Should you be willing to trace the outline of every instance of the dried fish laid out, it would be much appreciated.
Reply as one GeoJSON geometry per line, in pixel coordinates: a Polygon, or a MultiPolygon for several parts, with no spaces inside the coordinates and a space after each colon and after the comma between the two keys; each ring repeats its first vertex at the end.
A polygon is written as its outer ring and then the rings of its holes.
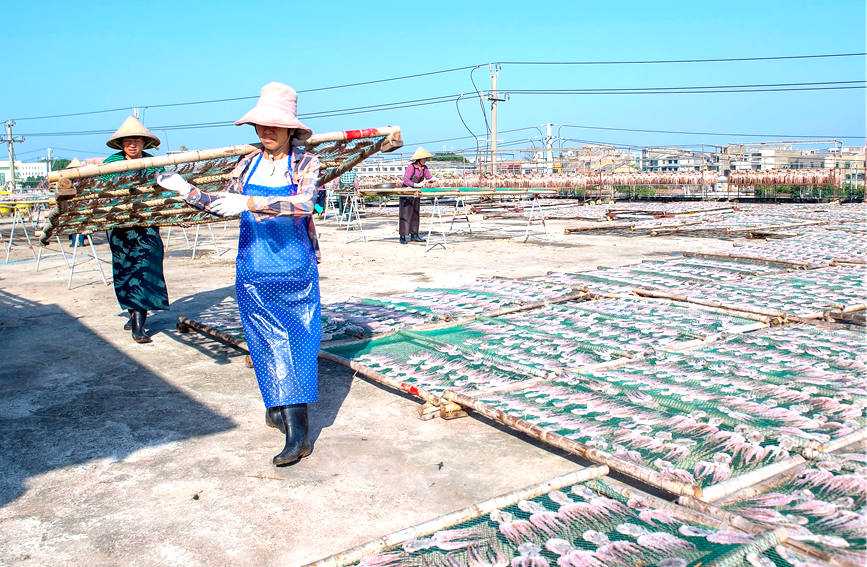
{"type": "Polygon", "coordinates": [[[713,302],[735,310],[783,314],[809,319],[821,318],[827,313],[865,309],[863,283],[867,270],[859,266],[834,266],[825,268],[749,278],[736,283],[703,283],[678,287],[665,296],[685,301],[713,302]]]}
{"type": "Polygon", "coordinates": [[[794,204],[790,203],[769,205],[765,203],[760,204],[742,203],[737,207],[745,211],[791,218],[806,219],[815,219],[833,223],[862,221],[867,215],[867,206],[863,203],[849,203],[840,205],[824,204],[794,204]]]}
{"type": "Polygon", "coordinates": [[[777,265],[754,261],[722,258],[718,257],[705,257],[698,255],[689,255],[662,260],[651,260],[632,265],[619,267],[626,273],[635,275],[639,280],[649,274],[662,273],[671,276],[681,277],[688,280],[721,281],[733,281],[746,277],[779,273],[786,270],[777,265]]]}
{"type": "MultiPolygon", "coordinates": [[[[786,450],[796,450],[806,447],[818,447],[833,440],[845,438],[867,426],[865,411],[867,395],[843,391],[818,395],[809,386],[784,382],[778,375],[766,376],[763,365],[748,358],[740,358],[735,366],[733,361],[691,352],[687,355],[659,353],[640,362],[602,371],[583,374],[582,379],[599,381],[621,392],[650,399],[654,405],[691,414],[700,413],[714,424],[724,424],[751,443],[771,442],[786,450]]],[[[710,462],[704,469],[692,471],[699,477],[720,474],[710,462]]],[[[717,482],[727,478],[713,478],[717,482]]]]}
{"type": "Polygon", "coordinates": [[[449,388],[469,394],[527,379],[556,375],[570,369],[597,367],[641,357],[646,351],[707,338],[718,334],[765,326],[748,319],[685,305],[647,299],[580,302],[568,301],[495,317],[480,316],[471,322],[433,331],[413,332],[405,330],[394,336],[368,342],[363,347],[331,349],[333,354],[362,365],[391,378],[437,393],[449,388]],[[504,371],[515,375],[507,378],[500,373],[504,371]],[[493,374],[487,382],[484,376],[489,371],[493,374]]]}
{"type": "MultiPolygon", "coordinates": [[[[742,233],[796,228],[819,225],[824,221],[812,219],[784,218],[771,215],[752,213],[741,211],[737,211],[726,215],[704,219],[700,222],[688,224],[672,232],[711,232],[724,234],[733,233],[742,233]]],[[[659,231],[660,234],[668,231],[659,231]]]]}
{"type": "MultiPolygon", "coordinates": [[[[530,283],[519,280],[490,279],[469,283],[464,288],[452,289],[422,288],[410,293],[394,295],[375,299],[353,298],[346,302],[323,304],[321,310],[323,331],[322,340],[326,342],[338,340],[369,337],[405,328],[469,317],[485,312],[553,299],[572,294],[573,290],[570,285],[530,283]]],[[[219,305],[208,309],[192,320],[183,317],[183,322],[206,334],[231,336],[239,344],[245,341],[235,299],[228,299],[219,305]]]]}
{"type": "Polygon", "coordinates": [[[803,548],[832,556],[837,564],[860,566],[867,564],[867,464],[866,448],[862,445],[837,453],[827,454],[804,465],[794,467],[757,488],[741,491],[714,503],[719,508],[768,529],[785,528],[792,542],[803,548]]]}
{"type": "MultiPolygon", "coordinates": [[[[617,276],[617,274],[609,274],[605,268],[586,272],[568,272],[552,271],[543,276],[533,277],[534,281],[555,283],[569,285],[587,290],[590,294],[603,297],[622,297],[634,295],[632,290],[638,286],[637,281],[628,276],[617,276]]],[[[641,286],[656,289],[665,289],[682,285],[684,281],[674,278],[665,278],[665,276],[655,275],[645,279],[641,286]]]]}
{"type": "MultiPolygon", "coordinates": [[[[569,301],[545,306],[525,312],[508,314],[493,320],[487,319],[478,321],[467,327],[485,333],[484,344],[489,345],[502,341],[511,346],[518,345],[517,337],[525,337],[528,349],[507,355],[524,355],[539,354],[568,358],[568,353],[583,347],[599,350],[605,348],[637,355],[653,349],[689,341],[710,339],[722,333],[733,333],[762,328],[765,324],[735,315],[713,311],[692,305],[648,298],[611,298],[584,302],[569,301]]],[[[564,360],[562,365],[553,360],[547,364],[554,367],[576,368],[580,366],[564,360]]]]}
{"type": "Polygon", "coordinates": [[[786,261],[796,263],[811,267],[823,267],[835,262],[867,263],[867,242],[864,235],[843,230],[828,230],[824,228],[812,228],[793,238],[771,241],[755,246],[738,247],[725,254],[732,257],[786,261]]]}
{"type": "Polygon", "coordinates": [[[400,384],[403,390],[412,392],[420,390],[437,396],[448,390],[472,393],[488,390],[512,387],[523,382],[545,377],[549,372],[534,369],[521,360],[516,362],[498,355],[474,349],[471,343],[458,345],[439,339],[441,331],[413,332],[399,329],[395,334],[362,343],[332,346],[324,345],[322,349],[342,362],[364,373],[374,372],[386,378],[393,384],[400,384]]]}
{"type": "Polygon", "coordinates": [[[690,256],[681,256],[664,260],[646,261],[637,264],[615,267],[603,267],[596,270],[575,273],[563,272],[550,272],[546,275],[534,278],[530,281],[552,282],[587,288],[590,293],[606,296],[618,296],[631,295],[634,288],[667,290],[693,282],[720,282],[737,281],[745,277],[774,274],[784,272],[785,268],[759,260],[755,261],[723,258],[690,256]]]}
{"type": "Polygon", "coordinates": [[[664,567],[773,565],[778,556],[774,549],[786,540],[782,530],[751,535],[628,487],[603,476],[576,484],[561,486],[555,479],[543,484],[548,490],[540,494],[533,487],[476,504],[468,508],[389,535],[314,563],[310,567],[422,565],[426,566],[521,567],[576,566],[589,567],[655,565],[664,567]]]}
{"type": "Polygon", "coordinates": [[[860,235],[863,237],[867,234],[867,222],[862,221],[858,222],[846,221],[848,222],[839,222],[830,224],[823,227],[827,230],[836,230],[848,232],[860,235]]]}
{"type": "Polygon", "coordinates": [[[690,350],[687,355],[695,360],[696,368],[705,369],[715,366],[717,370],[727,368],[732,373],[768,382],[805,390],[807,394],[823,396],[839,394],[851,397],[867,392],[867,353],[852,346],[863,344],[867,338],[864,329],[858,327],[821,324],[790,324],[735,336],[700,349],[690,350]]]}
{"type": "Polygon", "coordinates": [[[653,478],[647,472],[654,471],[661,479],[700,488],[788,458],[791,452],[771,437],[750,435],[749,428],[736,426],[707,411],[708,404],[685,397],[660,401],[638,388],[624,387],[595,378],[598,374],[568,374],[554,379],[505,392],[477,395],[478,402],[529,424],[619,459],[621,464],[607,462],[613,469],[638,477],[653,478]]]}

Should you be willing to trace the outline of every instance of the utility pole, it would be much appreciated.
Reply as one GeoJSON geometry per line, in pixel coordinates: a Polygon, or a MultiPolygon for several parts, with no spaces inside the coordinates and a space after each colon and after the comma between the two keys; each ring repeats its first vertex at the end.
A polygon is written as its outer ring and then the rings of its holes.
{"type": "Polygon", "coordinates": [[[497,64],[489,64],[489,68],[491,80],[491,92],[488,98],[491,103],[491,127],[492,131],[491,136],[491,171],[496,176],[497,129],[497,102],[505,101],[505,98],[499,98],[497,94],[497,76],[501,66],[497,64]]]}
{"type": "Polygon", "coordinates": [[[51,154],[52,150],[49,146],[47,149],[47,173],[49,173],[52,171],[51,160],[51,154]]]}
{"type": "Polygon", "coordinates": [[[12,132],[12,128],[15,124],[15,122],[11,120],[6,122],[7,137],[0,137],[0,142],[4,142],[8,143],[8,149],[10,165],[10,178],[12,192],[16,190],[15,160],[14,147],[14,143],[20,143],[24,142],[24,136],[13,136],[12,132]]]}
{"type": "Polygon", "coordinates": [[[553,142],[552,133],[552,129],[553,123],[547,123],[546,126],[546,145],[545,143],[547,149],[546,158],[548,173],[553,172],[553,163],[552,140],[553,142]]]}

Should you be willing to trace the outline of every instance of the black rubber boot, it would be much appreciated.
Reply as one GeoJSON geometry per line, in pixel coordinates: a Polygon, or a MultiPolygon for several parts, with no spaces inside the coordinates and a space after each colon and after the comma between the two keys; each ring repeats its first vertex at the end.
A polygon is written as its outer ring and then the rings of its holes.
{"type": "Polygon", "coordinates": [[[411,241],[410,240],[411,237],[407,235],[408,236],[400,236],[400,243],[403,244],[407,244],[411,241]]]}
{"type": "Polygon", "coordinates": [[[280,410],[280,406],[276,406],[274,407],[266,408],[265,417],[265,422],[268,427],[276,428],[281,432],[285,434],[285,425],[280,410]]]}
{"type": "Polygon", "coordinates": [[[278,407],[279,412],[286,427],[285,435],[286,439],[285,446],[281,453],[273,457],[272,461],[275,466],[289,465],[313,453],[309,437],[308,416],[307,403],[278,407]]]}
{"type": "Polygon", "coordinates": [[[132,310],[130,319],[131,325],[131,334],[134,341],[138,343],[149,343],[153,341],[145,333],[145,324],[147,316],[147,311],[143,310],[132,310]]]}
{"type": "Polygon", "coordinates": [[[411,233],[410,237],[412,242],[424,242],[424,239],[420,237],[419,233],[411,233]]]}
{"type": "Polygon", "coordinates": [[[132,321],[131,323],[133,310],[128,310],[129,314],[129,316],[128,320],[124,323],[123,328],[124,331],[130,331],[131,329],[132,321]]]}

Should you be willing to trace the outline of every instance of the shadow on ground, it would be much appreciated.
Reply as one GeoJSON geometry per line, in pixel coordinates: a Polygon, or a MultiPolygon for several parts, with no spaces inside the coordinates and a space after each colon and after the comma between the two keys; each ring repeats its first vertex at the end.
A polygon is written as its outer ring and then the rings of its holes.
{"type": "MultiPolygon", "coordinates": [[[[163,332],[167,336],[196,350],[212,359],[218,364],[228,364],[231,358],[246,356],[247,351],[221,341],[216,337],[203,332],[179,332],[175,327],[179,315],[195,321],[204,320],[215,328],[222,323],[232,330],[231,334],[239,340],[243,339],[234,286],[228,286],[221,288],[180,298],[172,303],[171,316],[162,316],[159,324],[149,329],[155,332],[163,332]]],[[[319,373],[319,401],[310,408],[310,439],[315,443],[321,430],[332,425],[350,389],[353,374],[344,367],[320,360],[318,369],[319,373]]],[[[251,379],[255,379],[254,371],[250,368],[245,368],[251,379]]]]}
{"type": "Polygon", "coordinates": [[[143,448],[225,431],[236,427],[232,421],[195,401],[105,341],[58,306],[38,304],[0,290],[0,341],[6,354],[0,373],[0,492],[0,507],[15,500],[25,492],[27,479],[49,471],[103,458],[120,459],[143,448]]]}

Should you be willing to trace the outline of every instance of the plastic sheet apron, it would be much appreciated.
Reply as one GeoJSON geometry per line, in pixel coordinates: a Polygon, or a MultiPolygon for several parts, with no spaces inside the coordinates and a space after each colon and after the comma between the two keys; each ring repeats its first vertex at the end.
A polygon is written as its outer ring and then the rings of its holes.
{"type": "MultiPolygon", "coordinates": [[[[321,336],[320,302],[317,261],[307,230],[309,218],[268,216],[258,221],[250,211],[244,211],[241,217],[236,273],[236,294],[246,340],[265,407],[318,401],[317,359],[321,336]]],[[[249,183],[261,159],[261,154],[255,162],[243,191],[244,196],[289,196],[297,194],[297,185],[292,183],[283,187],[269,187],[249,183]]]]}

